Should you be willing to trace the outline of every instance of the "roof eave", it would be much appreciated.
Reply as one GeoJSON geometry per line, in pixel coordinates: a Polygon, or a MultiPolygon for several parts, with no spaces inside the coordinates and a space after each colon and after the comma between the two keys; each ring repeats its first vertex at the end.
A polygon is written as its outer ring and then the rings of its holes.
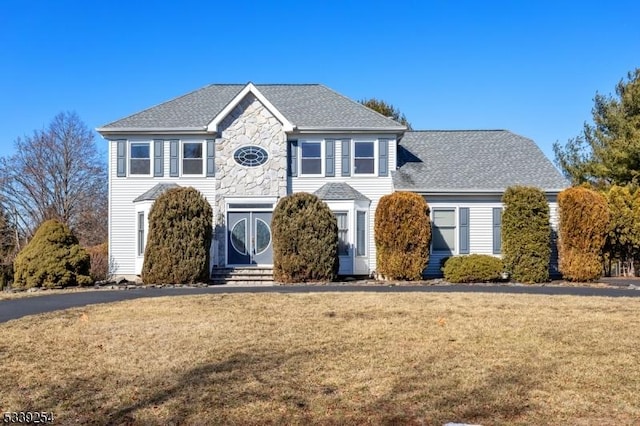
{"type": "Polygon", "coordinates": [[[165,134],[215,134],[208,131],[206,126],[199,127],[190,127],[162,128],[157,128],[151,127],[147,128],[133,127],[129,128],[125,127],[114,128],[106,127],[96,128],[95,130],[103,136],[134,134],[147,135],[154,134],[152,135],[165,134]]]}
{"type": "MultiPolygon", "coordinates": [[[[397,191],[406,191],[419,193],[425,195],[502,195],[506,189],[436,189],[403,188],[393,188],[397,191]]],[[[554,188],[552,189],[542,189],[543,192],[547,194],[557,194],[567,188],[558,189],[554,188]]]]}
{"type": "Polygon", "coordinates": [[[303,133],[370,133],[386,133],[390,132],[401,135],[408,129],[405,127],[334,127],[312,126],[297,126],[294,132],[291,132],[296,134],[303,133]]]}

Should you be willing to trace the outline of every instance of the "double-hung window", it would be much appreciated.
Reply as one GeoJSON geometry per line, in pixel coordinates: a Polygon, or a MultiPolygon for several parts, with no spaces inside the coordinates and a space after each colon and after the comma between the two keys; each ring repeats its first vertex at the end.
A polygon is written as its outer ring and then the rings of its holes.
{"type": "Polygon", "coordinates": [[[366,211],[356,211],[356,256],[366,256],[366,242],[367,244],[366,235],[366,211]]]}
{"type": "Polygon", "coordinates": [[[446,252],[451,254],[455,253],[456,245],[456,225],[455,208],[447,208],[445,209],[433,209],[433,231],[432,248],[434,252],[446,252]]]}
{"type": "Polygon", "coordinates": [[[131,142],[130,147],[130,168],[129,175],[143,175],[148,176],[151,172],[151,150],[149,142],[131,142]]]}
{"type": "Polygon", "coordinates": [[[138,256],[143,256],[145,247],[145,236],[144,227],[145,223],[144,216],[144,212],[138,212],[137,217],[137,252],[138,256]]]}
{"type": "Polygon", "coordinates": [[[348,226],[348,212],[335,212],[338,228],[338,255],[343,256],[349,255],[349,249],[348,226]]]}
{"type": "Polygon", "coordinates": [[[375,144],[371,141],[354,141],[354,174],[373,174],[375,171],[375,144]]]}
{"type": "Polygon", "coordinates": [[[185,142],[182,146],[182,175],[203,175],[203,144],[200,142],[185,142]]]}
{"type": "Polygon", "coordinates": [[[303,175],[322,175],[322,143],[318,141],[301,141],[301,164],[300,173],[303,175]]]}

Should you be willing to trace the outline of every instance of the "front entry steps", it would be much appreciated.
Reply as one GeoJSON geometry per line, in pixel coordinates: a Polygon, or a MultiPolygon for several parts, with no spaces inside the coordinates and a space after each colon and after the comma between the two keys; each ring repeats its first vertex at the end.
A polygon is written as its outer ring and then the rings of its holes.
{"type": "Polygon", "coordinates": [[[216,285],[220,284],[231,285],[262,286],[270,286],[274,285],[273,276],[273,267],[213,267],[211,274],[211,282],[216,285]]]}

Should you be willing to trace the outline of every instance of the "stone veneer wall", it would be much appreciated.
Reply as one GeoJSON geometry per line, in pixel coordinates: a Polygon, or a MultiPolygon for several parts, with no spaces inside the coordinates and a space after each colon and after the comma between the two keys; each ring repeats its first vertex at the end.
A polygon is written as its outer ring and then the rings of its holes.
{"type": "Polygon", "coordinates": [[[216,140],[216,196],[214,209],[216,230],[214,234],[217,244],[218,266],[224,266],[226,247],[225,243],[226,223],[226,215],[224,201],[225,197],[258,196],[286,196],[287,192],[286,170],[287,164],[287,156],[286,137],[281,124],[255,96],[248,94],[219,125],[220,138],[216,140]],[[266,163],[257,167],[244,167],[235,162],[233,155],[236,149],[247,145],[260,146],[266,150],[269,157],[266,163]]]}

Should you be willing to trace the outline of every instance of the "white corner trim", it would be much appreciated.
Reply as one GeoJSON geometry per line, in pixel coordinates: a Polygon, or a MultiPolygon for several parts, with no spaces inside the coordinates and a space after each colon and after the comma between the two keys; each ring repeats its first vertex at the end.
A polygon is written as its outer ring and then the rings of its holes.
{"type": "Polygon", "coordinates": [[[295,127],[292,123],[287,120],[284,116],[252,83],[248,83],[223,109],[207,126],[207,130],[210,132],[217,132],[218,126],[222,121],[244,98],[250,92],[282,123],[284,132],[292,132],[295,127]]]}

